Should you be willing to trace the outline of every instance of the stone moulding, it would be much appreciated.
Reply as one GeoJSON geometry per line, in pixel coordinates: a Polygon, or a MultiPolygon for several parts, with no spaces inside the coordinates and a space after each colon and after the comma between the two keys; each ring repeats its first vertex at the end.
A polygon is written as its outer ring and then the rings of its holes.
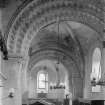
{"type": "MultiPolygon", "coordinates": [[[[83,24],[87,25],[95,30],[101,35],[103,34],[103,11],[102,6],[104,5],[100,6],[98,6],[102,4],[98,3],[100,4],[95,3],[95,5],[94,6],[93,1],[85,0],[85,2],[81,1],[77,2],[74,0],[59,0],[61,1],[53,0],[49,0],[45,2],[44,0],[42,3],[42,0],[35,0],[37,1],[32,1],[21,9],[21,11],[17,14],[15,13],[16,15],[14,19],[12,21],[9,27],[6,32],[5,36],[7,37],[8,35],[7,44],[8,48],[11,52],[15,52],[22,53],[21,50],[24,43],[23,43],[30,29],[32,31],[30,28],[33,28],[34,31],[38,30],[42,27],[53,21],[57,21],[56,20],[58,16],[61,17],[62,20],[66,20],[79,22],[83,24]]],[[[32,41],[30,40],[36,35],[31,35],[31,38],[28,40],[32,41]]]]}
{"type": "Polygon", "coordinates": [[[78,73],[79,73],[81,78],[83,78],[83,68],[77,63],[81,63],[79,62],[72,56],[74,54],[70,54],[66,52],[66,53],[62,50],[60,49],[48,48],[46,49],[41,49],[36,52],[34,52],[34,54],[30,57],[30,61],[28,65],[30,66],[28,66],[30,71],[32,67],[39,61],[45,59],[51,59],[49,58],[57,60],[58,58],[57,54],[58,56],[59,54],[59,59],[61,62],[65,62],[64,63],[69,65],[69,62],[73,61],[71,62],[75,65],[76,69],[77,71],[78,69],[78,73]]]}

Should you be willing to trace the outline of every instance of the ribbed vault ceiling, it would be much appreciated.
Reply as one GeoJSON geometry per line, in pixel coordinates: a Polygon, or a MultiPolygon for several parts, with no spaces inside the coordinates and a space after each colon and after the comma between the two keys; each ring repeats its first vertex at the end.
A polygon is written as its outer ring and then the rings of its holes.
{"type": "Polygon", "coordinates": [[[98,41],[101,39],[97,32],[96,32],[87,26],[83,25],[83,24],[71,21],[63,21],[62,23],[62,20],[59,24],[59,36],[58,35],[58,23],[55,23],[47,26],[40,30],[37,35],[33,40],[31,44],[31,48],[32,47],[34,46],[34,50],[36,49],[35,47],[42,46],[42,48],[45,46],[49,46],[51,45],[53,47],[52,45],[57,44],[61,44],[61,46],[65,45],[65,47],[71,48],[70,51],[71,52],[72,52],[72,48],[74,48],[77,52],[81,46],[84,55],[87,55],[85,54],[89,52],[86,51],[90,49],[89,48],[93,43],[91,42],[99,40],[98,41]],[[54,43],[52,44],[49,43],[54,43]],[[59,39],[57,38],[59,37],[59,39]],[[57,41],[59,40],[59,42],[57,41]],[[79,44],[78,42],[79,40],[79,44]]]}
{"type": "Polygon", "coordinates": [[[93,0],[78,0],[78,2],[75,0],[33,0],[28,4],[24,6],[23,6],[21,11],[15,13],[14,18],[10,25],[5,35],[7,35],[6,37],[8,36],[7,42],[7,46],[10,53],[21,54],[19,55],[25,56],[29,53],[30,58],[29,65],[34,64],[43,59],[57,59],[58,54],[60,58],[63,63],[62,57],[63,59],[65,55],[67,60],[65,62],[69,64],[72,60],[76,66],[79,72],[83,75],[84,69],[84,58],[88,53],[89,50],[93,44],[94,41],[94,43],[98,41],[102,40],[103,36],[103,11],[104,13],[103,6],[103,2],[100,1],[102,0],[95,0],[99,2],[93,2],[93,0]],[[62,20],[60,20],[59,29],[59,35],[57,29],[58,26],[56,22],[58,17],[62,20]],[[59,36],[59,42],[58,39],[58,34],[59,36]]]}
{"type": "MultiPolygon", "coordinates": [[[[59,32],[58,29],[58,23],[51,24],[47,26],[40,30],[37,34],[33,39],[30,47],[29,54],[31,57],[32,58],[34,57],[35,59],[30,60],[30,65],[33,60],[37,60],[38,57],[39,58],[38,61],[42,60],[42,58],[44,59],[49,59],[49,57],[47,58],[48,54],[52,53],[49,51],[55,51],[51,54],[57,58],[59,53],[57,52],[63,52],[64,54],[64,56],[68,56],[76,65],[78,70],[79,70],[80,74],[83,73],[84,65],[84,56],[87,54],[90,47],[93,43],[91,42],[99,40],[99,35],[93,30],[87,26],[83,25],[83,24],[71,21],[61,21],[59,24],[59,32]],[[38,56],[36,56],[34,55],[41,52],[44,52],[38,56]],[[47,55],[46,57],[46,53],[47,51],[47,55]],[[41,57],[42,56],[44,57],[41,57]]],[[[59,55],[60,58],[64,58],[61,54],[61,56],[59,55]]]]}
{"type": "MultiPolygon", "coordinates": [[[[31,41],[37,32],[43,27],[51,23],[56,21],[58,16],[59,17],[63,20],[68,20],[72,21],[79,22],[90,27],[99,33],[101,38],[103,37],[103,11],[104,13],[103,6],[104,5],[103,1],[99,0],[93,1],[95,0],[78,0],[78,2],[75,0],[46,0],[33,0],[30,2],[26,3],[26,6],[25,3],[23,7],[22,5],[21,8],[18,12],[14,13],[14,17],[12,18],[5,34],[6,38],[7,38],[8,35],[7,43],[8,51],[9,49],[10,53],[16,53],[24,55],[25,52],[27,56],[27,52],[30,45],[31,41]]],[[[76,23],[76,27],[74,26],[76,28],[80,27],[76,23]]]]}

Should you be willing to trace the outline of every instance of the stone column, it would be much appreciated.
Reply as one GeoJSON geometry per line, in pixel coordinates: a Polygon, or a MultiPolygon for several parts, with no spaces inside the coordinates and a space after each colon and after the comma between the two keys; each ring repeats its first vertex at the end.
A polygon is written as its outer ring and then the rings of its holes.
{"type": "MultiPolygon", "coordinates": [[[[101,74],[105,74],[105,30],[105,23],[104,24],[103,30],[104,34],[103,32],[104,37],[103,46],[102,54],[102,58],[101,58],[102,60],[101,67],[102,65],[101,69],[102,67],[101,72],[103,73],[101,74]]],[[[105,87],[104,87],[103,91],[104,95],[104,99],[105,101],[105,87]]],[[[105,21],[105,12],[103,12],[104,20],[105,21]]],[[[103,8],[105,11],[105,6],[103,8]]],[[[104,103],[104,105],[105,105],[105,102],[104,100],[104,103]]],[[[105,78],[105,76],[104,75],[104,79],[105,78]]],[[[104,1],[105,3],[105,0],[104,1]]],[[[105,81],[105,80],[104,80],[104,81],[105,81]]]]}
{"type": "Polygon", "coordinates": [[[84,98],[86,99],[90,99],[91,90],[89,89],[91,89],[91,85],[90,76],[91,72],[92,62],[91,53],[90,53],[86,56],[85,57],[85,74],[84,87],[84,98]]]}
{"type": "MultiPolygon", "coordinates": [[[[103,79],[100,79],[105,81],[105,41],[103,41],[102,51],[101,62],[101,78],[103,79]]],[[[104,95],[103,99],[105,100],[105,86],[102,86],[102,91],[104,94],[104,95]]]]}
{"type": "Polygon", "coordinates": [[[3,62],[3,69],[2,67],[3,71],[3,74],[5,74],[7,78],[7,79],[4,83],[5,88],[4,86],[3,89],[3,96],[7,97],[4,101],[3,99],[3,104],[14,105],[22,105],[22,90],[21,92],[22,86],[21,87],[22,82],[22,78],[21,80],[22,75],[23,65],[23,60],[19,58],[20,59],[15,58],[17,59],[13,58],[15,59],[4,61],[3,62]],[[14,93],[14,97],[12,98],[8,97],[9,91],[12,87],[15,91],[14,93]]]}
{"type": "Polygon", "coordinates": [[[26,81],[26,58],[25,60],[21,59],[17,60],[16,61],[16,66],[14,67],[17,67],[16,73],[17,75],[17,86],[15,94],[15,105],[22,105],[22,94],[25,89],[27,84],[26,81]]]}
{"type": "MultiPolygon", "coordinates": [[[[21,59],[23,60],[19,60],[17,63],[18,68],[17,71],[17,87],[16,91],[17,89],[16,94],[16,102],[15,100],[16,104],[17,105],[22,105],[22,97],[23,93],[27,90],[27,72],[26,68],[27,70],[27,65],[28,59],[21,59]]],[[[28,58],[28,57],[27,56],[27,58],[28,58]]],[[[26,95],[26,97],[27,97],[27,96],[26,95]]]]}
{"type": "MultiPolygon", "coordinates": [[[[0,30],[2,30],[2,12],[0,8],[0,30]]],[[[0,87],[0,100],[0,105],[4,105],[2,103],[2,87],[0,87]]],[[[2,57],[1,52],[0,50],[0,73],[2,69],[1,65],[2,59],[1,55],[2,57]]],[[[2,77],[0,75],[0,86],[2,85],[2,77]]]]}
{"type": "MultiPolygon", "coordinates": [[[[0,105],[4,105],[2,103],[2,87],[1,86],[3,85],[2,82],[2,77],[0,76],[0,105]]],[[[2,60],[1,53],[0,51],[0,74],[2,69],[1,64],[2,60]]]]}
{"type": "Polygon", "coordinates": [[[16,98],[15,105],[22,105],[22,100],[21,87],[21,80],[22,66],[22,62],[17,62],[18,64],[17,77],[17,87],[16,91],[15,95],[16,93],[16,98]]]}
{"type": "Polygon", "coordinates": [[[28,59],[29,61],[28,55],[26,59],[25,57],[23,62],[22,60],[22,65],[21,72],[22,70],[21,75],[22,75],[21,78],[22,81],[21,84],[22,98],[24,100],[21,100],[25,102],[23,103],[27,103],[28,101],[28,87],[29,83],[28,85],[27,74],[27,70],[28,66],[27,68],[28,64],[28,59]]]}

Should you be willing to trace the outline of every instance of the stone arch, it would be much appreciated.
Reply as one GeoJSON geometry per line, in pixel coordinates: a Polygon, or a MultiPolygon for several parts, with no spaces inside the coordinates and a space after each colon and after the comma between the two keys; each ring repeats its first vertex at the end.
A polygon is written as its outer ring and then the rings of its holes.
{"type": "Polygon", "coordinates": [[[62,53],[64,52],[57,51],[58,56],[54,55],[56,54],[56,51],[53,49],[49,49],[45,50],[41,50],[35,53],[30,59],[28,66],[28,70],[30,71],[35,64],[39,61],[44,59],[48,59],[51,60],[49,59],[57,60],[59,56],[60,63],[61,62],[65,65],[67,66],[64,66],[68,68],[66,69],[69,69],[70,62],[73,61],[71,62],[75,64],[75,68],[78,69],[78,65],[77,67],[76,63],[72,57],[72,56],[67,55],[67,54],[62,53]]]}
{"type": "MultiPolygon", "coordinates": [[[[73,90],[74,86],[72,80],[73,80],[74,82],[75,78],[81,81],[81,84],[83,82],[83,78],[81,78],[81,76],[83,72],[79,71],[77,66],[75,62],[74,62],[72,58],[68,57],[69,56],[62,54],[64,53],[58,52],[59,58],[60,58],[60,62],[64,65],[67,70],[67,71],[69,74],[69,78],[70,82],[69,80],[69,86],[72,86],[70,88],[73,93],[73,90]],[[63,55],[65,57],[66,58],[62,59],[63,55]]],[[[36,63],[45,59],[50,60],[57,60],[58,58],[54,55],[54,51],[49,50],[51,51],[46,50],[48,51],[41,51],[36,54],[33,56],[32,55],[32,60],[31,58],[29,62],[28,71],[26,72],[30,72],[30,71],[34,66],[36,63]]],[[[83,87],[82,86],[84,85],[81,85],[81,90],[83,87]]],[[[80,95],[81,94],[82,96],[83,93],[78,94],[80,95]]],[[[77,85],[76,83],[75,86],[77,85]]],[[[75,92],[74,94],[76,94],[75,92]]]]}
{"type": "MultiPolygon", "coordinates": [[[[43,72],[44,70],[48,75],[48,93],[52,92],[51,91],[50,87],[51,85],[51,83],[56,83],[57,81],[57,72],[55,66],[57,60],[52,58],[48,59],[43,59],[38,62],[37,61],[37,65],[36,63],[33,68],[30,70],[28,74],[30,75],[27,77],[33,76],[31,77],[37,76],[35,77],[39,76],[37,75],[43,68],[43,72]]],[[[66,90],[64,93],[66,94],[68,92],[72,92],[72,80],[71,73],[72,69],[69,73],[69,70],[66,69],[65,65],[60,62],[59,63],[59,71],[60,75],[63,75],[61,76],[60,77],[61,82],[65,84],[66,82],[66,87],[67,85],[66,90]]],[[[35,87],[37,87],[36,85],[35,87]]],[[[30,80],[31,82],[31,79],[30,80]]]]}
{"type": "Polygon", "coordinates": [[[17,17],[12,24],[10,28],[6,33],[8,33],[5,35],[8,35],[7,44],[8,48],[11,53],[17,53],[22,54],[26,53],[27,54],[31,41],[38,31],[43,27],[54,22],[56,22],[57,17],[60,17],[61,19],[61,20],[81,22],[80,23],[87,25],[95,30],[100,34],[102,40],[103,30],[103,13],[102,6],[103,6],[101,2],[99,4],[101,5],[99,6],[97,2],[96,2],[95,6],[90,0],[89,2],[86,0],[85,2],[81,1],[77,2],[73,0],[69,1],[68,0],[54,1],[53,0],[49,1],[44,1],[43,3],[39,0],[40,1],[36,0],[31,2],[21,10],[17,17]]]}

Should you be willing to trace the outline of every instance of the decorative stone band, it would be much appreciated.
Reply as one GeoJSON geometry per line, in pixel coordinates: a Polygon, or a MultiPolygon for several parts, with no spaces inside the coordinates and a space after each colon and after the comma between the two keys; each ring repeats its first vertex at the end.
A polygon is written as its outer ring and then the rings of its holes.
{"type": "MultiPolygon", "coordinates": [[[[29,71],[33,68],[36,63],[44,59],[55,60],[57,60],[58,59],[56,55],[54,54],[56,54],[55,51],[56,50],[53,50],[49,49],[51,50],[46,49],[48,50],[43,50],[42,52],[42,50],[38,52],[35,54],[33,54],[35,55],[31,57],[29,62],[28,65],[28,69],[29,71]]],[[[66,66],[64,67],[69,67],[67,69],[70,70],[69,68],[70,65],[70,68],[72,64],[72,67],[76,68],[72,71],[71,72],[72,75],[72,72],[76,72],[74,73],[78,72],[79,76],[83,78],[83,68],[79,67],[81,66],[79,65],[78,64],[75,60],[75,59],[72,58],[72,56],[66,54],[66,56],[63,52],[59,51],[57,52],[60,59],[59,59],[61,63],[62,63],[66,66]],[[65,59],[61,58],[64,56],[65,56],[65,59]]]]}
{"type": "MultiPolygon", "coordinates": [[[[26,52],[25,49],[27,50],[28,49],[27,46],[29,46],[30,43],[33,38],[37,33],[41,28],[57,20],[58,15],[61,19],[62,20],[74,21],[79,22],[83,24],[87,25],[97,31],[101,37],[102,39],[103,35],[103,11],[101,5],[102,7],[103,5],[100,3],[99,3],[101,6],[95,5],[94,6],[90,0],[87,4],[83,2],[77,2],[74,0],[69,0],[71,1],[65,0],[59,0],[61,1],[54,0],[50,0],[47,2],[42,3],[42,1],[35,0],[31,2],[27,5],[27,6],[23,8],[19,14],[18,14],[8,30],[7,35],[8,37],[7,42],[8,48],[11,52],[22,53],[22,51],[23,47],[24,47],[24,51],[23,52],[26,52]],[[35,33],[36,31],[36,34],[35,33]]],[[[86,0],[84,1],[88,1],[89,0],[86,0]]]]}

